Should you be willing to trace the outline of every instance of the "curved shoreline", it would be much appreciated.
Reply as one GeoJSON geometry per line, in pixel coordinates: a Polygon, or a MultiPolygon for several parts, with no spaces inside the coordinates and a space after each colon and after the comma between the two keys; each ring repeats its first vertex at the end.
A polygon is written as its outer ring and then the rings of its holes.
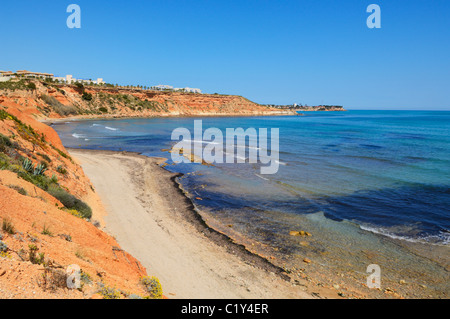
{"type": "MultiPolygon", "coordinates": [[[[170,180],[184,200],[188,208],[189,209],[183,210],[185,219],[191,223],[196,228],[198,232],[204,234],[205,236],[216,244],[221,246],[226,247],[227,251],[239,257],[250,265],[258,267],[268,272],[271,272],[279,276],[286,281],[290,281],[290,278],[284,269],[272,263],[267,259],[257,254],[250,251],[242,244],[238,243],[227,235],[215,229],[209,225],[207,223],[199,212],[194,203],[186,194],[181,184],[176,179],[185,175],[181,173],[173,173],[162,167],[159,168],[173,175],[170,180]]],[[[146,156],[136,152],[122,151],[96,150],[84,149],[68,148],[66,149],[70,152],[78,151],[97,154],[118,154],[137,157],[145,159],[153,159],[157,160],[160,158],[146,156]]]]}
{"type": "Polygon", "coordinates": [[[186,195],[180,183],[176,179],[185,175],[183,173],[179,173],[174,176],[171,179],[175,187],[177,187],[180,193],[186,200],[189,204],[190,208],[188,211],[191,216],[185,216],[187,220],[194,224],[198,231],[203,233],[209,239],[219,245],[225,245],[228,251],[238,256],[245,261],[266,271],[275,273],[283,279],[289,281],[290,279],[285,270],[280,267],[275,265],[265,258],[255,253],[251,252],[242,244],[237,243],[231,238],[225,234],[209,226],[198,211],[191,199],[186,195]]]}
{"type": "Polygon", "coordinates": [[[167,286],[169,298],[290,298],[297,299],[321,297],[338,298],[336,292],[328,289],[318,289],[312,285],[293,281],[283,269],[249,250],[226,235],[209,226],[186,195],[177,180],[180,174],[172,173],[160,166],[166,159],[148,157],[137,153],[93,150],[68,149],[75,159],[81,162],[83,169],[89,177],[104,203],[108,214],[105,218],[107,231],[116,237],[121,246],[143,263],[149,274],[155,273],[160,279],[163,286],[167,286]],[[124,187],[125,179],[135,184],[124,187]],[[114,183],[113,171],[119,175],[114,183]],[[313,290],[314,295],[307,290],[313,290]]]}

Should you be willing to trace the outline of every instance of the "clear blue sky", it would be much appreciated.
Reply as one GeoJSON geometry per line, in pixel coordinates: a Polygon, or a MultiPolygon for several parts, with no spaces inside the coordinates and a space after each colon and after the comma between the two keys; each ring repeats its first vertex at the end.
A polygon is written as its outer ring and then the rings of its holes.
{"type": "Polygon", "coordinates": [[[22,69],[51,73],[62,76],[70,74],[80,78],[101,78],[110,83],[145,85],[169,84],[178,87],[197,87],[208,93],[238,94],[260,103],[290,104],[295,102],[312,105],[323,104],[339,104],[351,109],[450,109],[450,0],[444,0],[279,0],[153,0],[131,1],[62,0],[54,1],[17,0],[2,2],[0,8],[0,70],[14,70],[22,69]],[[66,8],[71,2],[81,6],[82,29],[68,29],[66,8]],[[380,4],[382,29],[368,29],[366,7],[372,3],[380,4]]]}

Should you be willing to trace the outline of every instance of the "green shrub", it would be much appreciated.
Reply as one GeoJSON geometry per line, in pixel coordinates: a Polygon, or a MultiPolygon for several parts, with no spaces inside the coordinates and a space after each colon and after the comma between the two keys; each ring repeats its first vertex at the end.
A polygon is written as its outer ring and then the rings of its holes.
{"type": "Polygon", "coordinates": [[[39,264],[44,264],[45,260],[45,254],[43,253],[39,253],[39,258],[36,254],[39,249],[38,247],[33,244],[29,244],[28,246],[29,250],[29,260],[31,263],[41,265],[39,264]]]}
{"type": "Polygon", "coordinates": [[[27,158],[25,158],[22,162],[22,167],[25,171],[29,172],[33,172],[34,167],[33,166],[32,161],[27,158]]]}
{"type": "Polygon", "coordinates": [[[23,188],[19,186],[15,185],[8,185],[9,188],[16,190],[19,194],[27,196],[25,195],[27,195],[27,191],[23,188]]]}
{"type": "Polygon", "coordinates": [[[35,185],[45,191],[47,191],[49,187],[50,184],[51,186],[54,182],[51,179],[44,175],[35,175],[32,173],[27,172],[22,169],[18,169],[17,166],[12,166],[12,171],[16,172],[19,177],[35,185]]]}
{"type": "Polygon", "coordinates": [[[8,118],[9,113],[8,113],[2,109],[0,109],[0,120],[2,120],[2,121],[8,118]]]}
{"type": "Polygon", "coordinates": [[[56,152],[57,150],[57,153],[63,157],[72,161],[71,157],[62,151],[52,145],[52,147],[56,152]]]}
{"type": "Polygon", "coordinates": [[[6,153],[9,149],[15,149],[19,148],[19,146],[17,142],[13,141],[8,137],[0,133],[0,152],[6,153]]]}
{"type": "Polygon", "coordinates": [[[16,233],[14,225],[13,225],[11,220],[8,218],[3,218],[2,226],[2,230],[7,233],[12,235],[16,233]]]}
{"type": "MultiPolygon", "coordinates": [[[[21,121],[15,116],[11,114],[10,114],[4,110],[0,110],[0,120],[3,120],[8,119],[14,121],[16,124],[16,128],[18,132],[23,138],[36,144],[37,144],[41,141],[41,137],[31,126],[26,124],[21,121]]],[[[17,143],[16,145],[13,141],[12,147],[18,148],[17,147],[17,143]]]]}
{"type": "Polygon", "coordinates": [[[51,178],[51,183],[58,184],[58,179],[56,175],[54,173],[51,178]]]}
{"type": "Polygon", "coordinates": [[[67,174],[67,170],[61,165],[59,165],[56,170],[57,172],[63,175],[66,175],[67,174]]]}
{"type": "Polygon", "coordinates": [[[10,161],[9,157],[5,154],[1,152],[0,153],[0,170],[8,169],[10,165],[10,161]]]}
{"type": "Polygon", "coordinates": [[[60,201],[67,209],[71,210],[75,210],[79,212],[83,218],[91,219],[92,215],[92,211],[90,207],[84,202],[79,199],[73,195],[67,192],[63,189],[54,185],[50,185],[48,189],[48,193],[60,201]]]}
{"type": "Polygon", "coordinates": [[[28,88],[27,84],[25,80],[18,80],[20,81],[12,80],[8,80],[10,81],[0,82],[0,90],[13,90],[11,91],[20,90],[25,90],[28,88]]]}
{"type": "Polygon", "coordinates": [[[45,154],[39,153],[38,151],[37,155],[41,156],[43,159],[49,163],[51,163],[51,160],[49,156],[45,154]]]}
{"type": "Polygon", "coordinates": [[[155,299],[161,299],[163,295],[163,292],[162,287],[157,277],[150,277],[146,276],[141,279],[141,282],[149,293],[149,297],[155,299]]]}
{"type": "Polygon", "coordinates": [[[2,146],[11,147],[13,144],[10,139],[10,138],[0,133],[0,149],[2,146]]]}
{"type": "Polygon", "coordinates": [[[104,107],[100,107],[99,109],[102,113],[106,113],[109,111],[104,107]]]}
{"type": "Polygon", "coordinates": [[[84,85],[82,83],[78,82],[76,82],[75,85],[76,87],[82,90],[84,90],[84,85]]]}
{"type": "Polygon", "coordinates": [[[8,251],[8,247],[6,243],[5,243],[0,240],[0,252],[3,252],[4,253],[8,251]]]}
{"type": "Polygon", "coordinates": [[[113,288],[108,287],[104,286],[99,292],[103,297],[105,299],[120,299],[121,295],[119,291],[113,288]]]}
{"type": "Polygon", "coordinates": [[[31,161],[27,158],[25,158],[22,162],[22,167],[26,172],[31,174],[34,176],[43,176],[44,172],[46,171],[48,166],[47,163],[43,162],[40,163],[35,166],[37,167],[34,167],[31,161]]]}
{"type": "Polygon", "coordinates": [[[93,98],[92,94],[85,92],[84,91],[82,95],[82,99],[83,99],[87,101],[91,101],[93,98]]]}
{"type": "Polygon", "coordinates": [[[39,163],[41,164],[37,164],[33,172],[33,175],[37,176],[41,175],[45,174],[44,173],[47,169],[45,164],[43,163],[39,163]]]}
{"type": "Polygon", "coordinates": [[[41,234],[50,236],[51,238],[53,235],[53,234],[50,230],[48,226],[47,228],[45,224],[44,223],[43,230],[41,233],[41,234]]]}

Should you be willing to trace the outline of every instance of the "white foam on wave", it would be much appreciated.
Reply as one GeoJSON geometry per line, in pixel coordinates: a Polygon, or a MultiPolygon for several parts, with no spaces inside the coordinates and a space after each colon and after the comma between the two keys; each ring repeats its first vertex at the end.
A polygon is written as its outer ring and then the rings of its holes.
{"type": "Polygon", "coordinates": [[[106,126],[104,127],[109,130],[117,131],[119,129],[115,128],[106,126]]]}
{"type": "Polygon", "coordinates": [[[239,156],[238,154],[234,154],[226,152],[223,152],[224,154],[229,155],[233,155],[235,159],[245,160],[246,162],[247,158],[245,157],[239,156]]]}
{"type": "Polygon", "coordinates": [[[87,137],[85,135],[81,134],[74,133],[71,135],[75,138],[80,139],[87,137]]]}
{"type": "Polygon", "coordinates": [[[92,126],[94,127],[97,126],[101,126],[103,125],[99,124],[94,123],[92,126]]]}
{"type": "Polygon", "coordinates": [[[450,245],[450,233],[446,232],[440,232],[439,235],[431,235],[420,237],[415,237],[417,238],[406,236],[398,235],[394,234],[383,228],[367,226],[359,225],[360,228],[366,231],[385,236],[394,239],[406,241],[414,243],[431,244],[431,245],[446,246],[450,245]]]}
{"type": "Polygon", "coordinates": [[[264,180],[269,181],[269,179],[261,176],[255,173],[256,176],[264,180]]]}
{"type": "Polygon", "coordinates": [[[184,140],[184,142],[194,143],[209,144],[216,145],[220,145],[220,143],[216,142],[207,141],[197,140],[184,140]]]}
{"type": "Polygon", "coordinates": [[[262,148],[246,145],[237,145],[237,147],[242,148],[246,148],[255,150],[259,150],[262,148]]]}

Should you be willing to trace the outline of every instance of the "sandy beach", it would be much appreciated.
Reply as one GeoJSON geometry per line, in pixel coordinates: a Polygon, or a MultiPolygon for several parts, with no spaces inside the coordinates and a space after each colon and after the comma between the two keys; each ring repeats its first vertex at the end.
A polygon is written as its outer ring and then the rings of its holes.
{"type": "Polygon", "coordinates": [[[244,247],[232,242],[228,237],[212,229],[196,214],[191,202],[184,196],[174,180],[176,175],[158,166],[165,160],[160,158],[150,158],[132,153],[70,149],[70,154],[77,159],[92,182],[104,205],[107,213],[103,218],[105,230],[116,238],[122,248],[129,252],[145,266],[149,275],[158,277],[168,298],[291,298],[300,299],[317,297],[319,293],[311,294],[307,286],[296,284],[290,280],[282,270],[261,257],[250,253],[244,247]]]}

